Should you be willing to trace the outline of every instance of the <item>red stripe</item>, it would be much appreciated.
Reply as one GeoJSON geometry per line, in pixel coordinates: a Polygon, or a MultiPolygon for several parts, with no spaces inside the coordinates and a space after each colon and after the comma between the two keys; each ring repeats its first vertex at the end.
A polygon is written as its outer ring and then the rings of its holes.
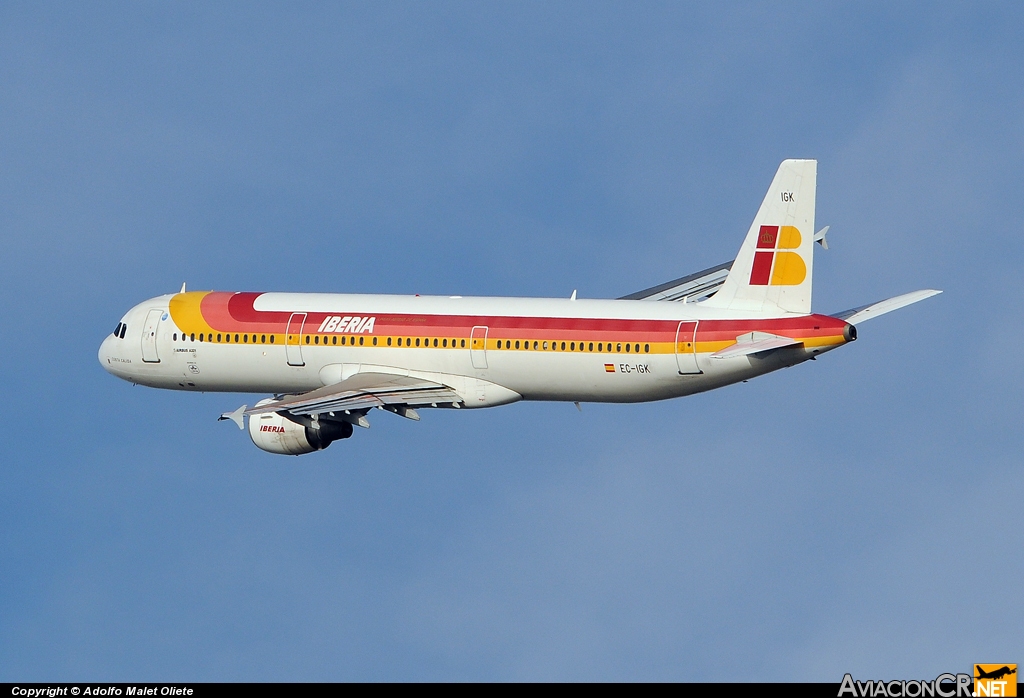
{"type": "MultiPolygon", "coordinates": [[[[621,342],[674,342],[679,320],[642,320],[504,316],[474,316],[377,314],[373,334],[381,335],[436,336],[468,337],[473,325],[489,326],[489,338],[511,339],[621,342]]],[[[203,317],[212,328],[219,331],[284,333],[291,313],[287,311],[256,311],[253,306],[258,293],[243,293],[213,292],[203,298],[201,309],[203,317]]],[[[758,320],[702,320],[698,325],[697,341],[713,341],[733,339],[740,334],[753,331],[770,332],[792,337],[832,336],[843,332],[846,322],[820,314],[795,318],[758,320]]],[[[307,313],[305,332],[313,335],[326,317],[333,315],[369,316],[373,314],[334,312],[328,313],[307,313]]],[[[684,334],[692,330],[692,321],[685,321],[684,334]]]]}

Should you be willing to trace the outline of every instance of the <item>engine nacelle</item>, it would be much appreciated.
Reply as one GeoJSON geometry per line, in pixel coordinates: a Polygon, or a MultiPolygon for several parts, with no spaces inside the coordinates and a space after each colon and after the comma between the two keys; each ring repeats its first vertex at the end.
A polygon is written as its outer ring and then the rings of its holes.
{"type": "Polygon", "coordinates": [[[318,429],[296,423],[277,413],[271,413],[249,417],[249,433],[254,444],[262,450],[272,453],[286,455],[300,455],[324,449],[334,441],[350,437],[353,431],[352,425],[347,422],[321,421],[318,429]]]}

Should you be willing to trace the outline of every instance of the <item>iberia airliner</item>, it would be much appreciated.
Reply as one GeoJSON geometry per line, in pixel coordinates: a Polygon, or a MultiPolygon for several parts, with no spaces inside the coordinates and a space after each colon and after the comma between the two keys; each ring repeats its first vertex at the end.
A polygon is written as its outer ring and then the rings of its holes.
{"type": "Polygon", "coordinates": [[[811,313],[813,243],[825,244],[824,231],[814,234],[816,160],[783,161],[734,261],[614,300],[517,298],[222,292],[184,292],[152,298],[132,308],[100,346],[99,359],[106,371],[133,383],[176,390],[265,393],[272,396],[220,416],[246,428],[257,447],[273,453],[298,455],[324,449],[333,441],[350,437],[354,426],[369,427],[367,415],[375,407],[416,421],[422,408],[470,409],[503,405],[522,400],[581,402],[640,402],[680,397],[724,386],[806,361],[856,339],[856,323],[940,293],[925,289],[831,316],[811,313]]]}

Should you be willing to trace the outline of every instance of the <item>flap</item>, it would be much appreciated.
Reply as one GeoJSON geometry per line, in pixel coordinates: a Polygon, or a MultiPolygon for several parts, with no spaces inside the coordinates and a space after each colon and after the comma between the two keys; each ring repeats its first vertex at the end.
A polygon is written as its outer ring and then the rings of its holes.
{"type": "Polygon", "coordinates": [[[251,415],[286,411],[292,414],[310,416],[339,411],[367,410],[374,407],[395,405],[412,406],[442,403],[460,404],[464,401],[451,387],[438,383],[408,376],[377,372],[360,372],[340,382],[299,395],[287,397],[281,400],[245,410],[245,415],[251,415]]]}

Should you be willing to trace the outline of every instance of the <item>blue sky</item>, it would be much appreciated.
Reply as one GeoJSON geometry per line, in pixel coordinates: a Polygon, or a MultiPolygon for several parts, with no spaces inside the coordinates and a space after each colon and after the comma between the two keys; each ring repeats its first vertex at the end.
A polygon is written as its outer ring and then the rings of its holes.
{"type": "Polygon", "coordinates": [[[0,680],[279,680],[412,679],[839,680],[848,670],[860,678],[928,678],[978,662],[1024,661],[1021,397],[1024,129],[1024,13],[1017,4],[711,4],[651,3],[53,4],[11,2],[0,7],[0,314],[8,349],[0,413],[8,438],[0,471],[0,680]],[[831,226],[830,251],[816,253],[815,311],[832,312],[919,288],[941,288],[944,295],[861,326],[859,342],[819,361],[701,396],[635,406],[525,404],[471,413],[426,414],[419,424],[378,414],[371,429],[317,454],[291,459],[263,453],[216,415],[245,401],[244,396],[164,393],[119,382],[99,368],[95,350],[128,306],[179,287],[262,290],[614,297],[732,258],[780,160],[789,156],[819,159],[817,223],[831,226]]]}

